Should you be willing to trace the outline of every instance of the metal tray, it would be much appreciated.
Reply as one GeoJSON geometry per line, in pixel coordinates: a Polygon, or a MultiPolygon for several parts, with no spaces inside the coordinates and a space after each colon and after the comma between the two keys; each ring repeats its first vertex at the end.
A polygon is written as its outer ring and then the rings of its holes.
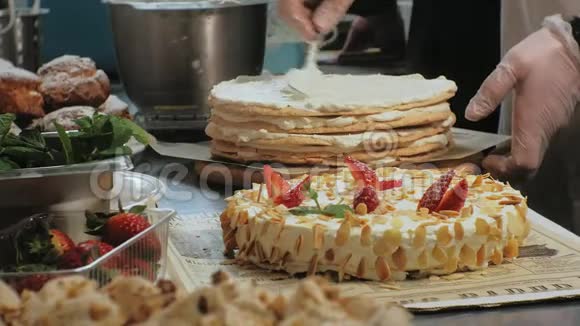
{"type": "Polygon", "coordinates": [[[82,211],[87,209],[95,211],[107,211],[109,207],[110,193],[114,185],[113,172],[118,171],[125,171],[133,169],[133,165],[129,157],[117,157],[111,159],[87,163],[61,166],[19,169],[0,173],[0,209],[2,213],[0,219],[0,228],[12,224],[22,218],[38,212],[50,212],[55,210],[82,211]]]}
{"type": "MultiPolygon", "coordinates": [[[[170,220],[176,215],[175,211],[164,209],[148,209],[146,213],[151,224],[149,228],[111,251],[95,260],[88,265],[75,269],[44,272],[9,273],[0,273],[0,279],[15,286],[22,280],[34,276],[49,279],[70,275],[82,275],[92,279],[103,285],[110,281],[111,277],[120,273],[141,276],[154,281],[163,276],[167,267],[167,249],[170,220]],[[157,258],[144,259],[141,257],[152,257],[154,253],[148,252],[147,245],[150,241],[150,237],[156,237],[159,241],[161,247],[157,258]],[[138,268],[130,262],[139,261],[138,268]]],[[[71,212],[63,215],[50,216],[51,221],[58,225],[60,219],[66,219],[67,223],[84,224],[83,212],[71,212]]],[[[66,229],[62,231],[66,231],[75,242],[82,241],[88,236],[82,234],[75,234],[66,229]]]]}

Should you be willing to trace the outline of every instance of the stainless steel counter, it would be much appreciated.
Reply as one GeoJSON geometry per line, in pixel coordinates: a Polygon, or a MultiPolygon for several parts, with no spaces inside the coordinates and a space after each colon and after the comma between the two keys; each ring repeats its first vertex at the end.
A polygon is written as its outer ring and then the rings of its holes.
{"type": "MultiPolygon", "coordinates": [[[[160,157],[150,149],[135,159],[136,170],[145,173],[160,177],[167,183],[168,189],[166,196],[161,202],[160,206],[175,209],[181,214],[210,213],[221,211],[225,205],[223,199],[232,189],[224,190],[223,186],[204,185],[199,182],[194,174],[192,161],[160,157]]],[[[523,325],[527,326],[538,325],[552,325],[557,326],[580,325],[580,300],[565,301],[485,309],[434,313],[423,313],[415,315],[415,325],[495,325],[523,325]]],[[[192,251],[191,255],[196,255],[192,251]]]]}

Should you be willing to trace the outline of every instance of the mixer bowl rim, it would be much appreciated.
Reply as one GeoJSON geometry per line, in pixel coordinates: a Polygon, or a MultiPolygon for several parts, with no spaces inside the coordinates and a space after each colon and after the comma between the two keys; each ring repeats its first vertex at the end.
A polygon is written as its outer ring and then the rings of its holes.
{"type": "MultiPolygon", "coordinates": [[[[20,17],[37,16],[49,14],[50,10],[46,8],[42,8],[37,10],[36,11],[30,8],[16,8],[16,15],[20,17]]],[[[0,9],[0,17],[5,17],[10,15],[9,10],[7,9],[0,9]]]]}
{"type": "Polygon", "coordinates": [[[114,6],[119,5],[127,5],[132,7],[137,10],[156,11],[169,11],[192,10],[216,9],[234,7],[241,7],[257,5],[263,5],[268,4],[275,0],[211,0],[189,1],[157,1],[123,0],[101,0],[106,4],[114,6]]]}

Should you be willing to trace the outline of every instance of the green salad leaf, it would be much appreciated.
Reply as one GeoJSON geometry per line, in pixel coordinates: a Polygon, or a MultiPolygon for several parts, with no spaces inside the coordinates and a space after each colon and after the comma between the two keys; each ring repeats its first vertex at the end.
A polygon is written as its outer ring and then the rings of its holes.
{"type": "Polygon", "coordinates": [[[0,142],[2,142],[4,138],[7,134],[9,134],[12,124],[15,120],[15,116],[16,115],[8,113],[10,114],[4,114],[0,115],[0,142]]]}
{"type": "Polygon", "coordinates": [[[153,137],[135,123],[125,118],[100,114],[81,118],[75,121],[79,130],[69,131],[65,130],[63,126],[55,123],[59,141],[53,142],[47,141],[40,130],[36,129],[24,130],[18,136],[9,132],[15,118],[14,114],[1,114],[0,119],[0,171],[7,171],[20,168],[52,166],[87,162],[132,154],[132,149],[126,145],[132,138],[146,145],[151,142],[153,137]]]}
{"type": "Polygon", "coordinates": [[[62,146],[63,154],[64,152],[65,162],[67,164],[73,164],[74,162],[74,155],[71,140],[68,134],[63,126],[55,122],[54,123],[62,146]]]}

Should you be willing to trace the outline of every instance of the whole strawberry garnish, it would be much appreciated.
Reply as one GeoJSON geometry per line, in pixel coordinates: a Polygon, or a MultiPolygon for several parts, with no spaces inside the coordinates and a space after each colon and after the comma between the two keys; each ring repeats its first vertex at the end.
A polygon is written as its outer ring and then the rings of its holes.
{"type": "Polygon", "coordinates": [[[379,205],[379,200],[378,196],[374,187],[370,186],[365,186],[357,191],[355,195],[353,203],[353,207],[356,212],[356,208],[360,203],[365,204],[367,208],[367,212],[370,213],[374,211],[379,205]]]}
{"type": "Polygon", "coordinates": [[[377,187],[379,183],[378,178],[374,170],[364,163],[354,159],[350,156],[345,156],[344,160],[357,184],[360,187],[368,186],[377,187]]]}
{"type": "Polygon", "coordinates": [[[72,248],[63,253],[60,257],[57,265],[59,269],[73,269],[81,267],[85,265],[86,259],[86,255],[84,251],[77,247],[72,248]]]}
{"type": "Polygon", "coordinates": [[[49,232],[51,236],[51,242],[58,254],[61,255],[75,247],[73,240],[65,233],[59,230],[55,229],[50,229],[49,232]]]}
{"type": "Polygon", "coordinates": [[[468,193],[468,185],[467,180],[463,179],[451,189],[446,192],[438,206],[437,205],[436,211],[450,210],[455,211],[460,211],[464,206],[468,193]]]}
{"type": "Polygon", "coordinates": [[[276,205],[282,204],[288,208],[293,208],[298,206],[304,201],[305,197],[304,191],[308,188],[310,181],[310,176],[307,176],[306,178],[286,192],[281,195],[272,199],[276,205]]]}
{"type": "Polygon", "coordinates": [[[436,210],[440,203],[452,180],[455,175],[455,170],[450,170],[439,178],[438,180],[429,187],[422,197],[418,205],[417,209],[423,208],[427,208],[431,212],[436,210]]]}

